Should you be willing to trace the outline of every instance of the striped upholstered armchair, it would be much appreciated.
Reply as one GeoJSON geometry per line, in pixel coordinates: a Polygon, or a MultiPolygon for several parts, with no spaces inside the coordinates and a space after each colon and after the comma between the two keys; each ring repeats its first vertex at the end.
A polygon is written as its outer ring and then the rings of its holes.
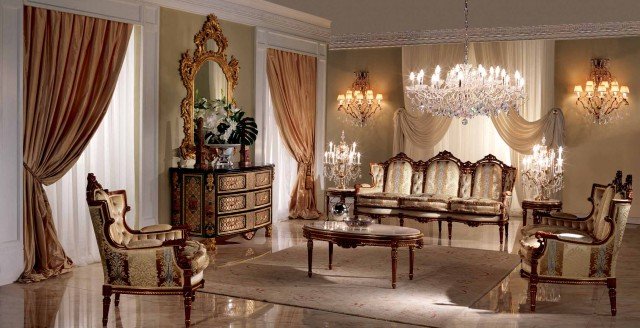
{"type": "Polygon", "coordinates": [[[174,227],[167,225],[157,225],[135,230],[128,227],[125,220],[125,215],[128,210],[125,191],[121,190],[109,192],[98,183],[95,176],[91,172],[88,176],[87,201],[100,253],[104,276],[103,293],[103,325],[107,324],[111,295],[115,293],[115,305],[118,306],[120,294],[149,295],[183,295],[185,308],[185,325],[190,326],[190,316],[191,304],[195,299],[195,291],[204,286],[203,272],[210,262],[205,247],[199,242],[187,240],[186,228],[174,227]]]}
{"type": "Polygon", "coordinates": [[[606,185],[594,184],[591,197],[592,209],[588,216],[583,217],[562,213],[552,213],[536,218],[537,224],[522,227],[521,248],[519,252],[522,262],[521,275],[529,279],[530,309],[535,312],[537,288],[537,283],[551,283],[589,285],[607,285],[609,292],[612,315],[616,316],[616,263],[632,202],[632,179],[629,174],[623,184],[622,174],[619,170],[612,184],[606,185]]]}

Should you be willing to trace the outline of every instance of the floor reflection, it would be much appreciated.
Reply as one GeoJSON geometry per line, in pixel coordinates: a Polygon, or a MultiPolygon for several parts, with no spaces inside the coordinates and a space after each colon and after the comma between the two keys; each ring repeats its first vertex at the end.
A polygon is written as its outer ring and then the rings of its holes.
{"type": "MultiPolygon", "coordinates": [[[[540,284],[538,292],[538,313],[529,313],[527,294],[527,281],[519,276],[518,267],[472,306],[447,325],[451,327],[528,326],[599,327],[603,326],[634,327],[640,320],[640,303],[637,296],[640,291],[637,269],[640,263],[640,229],[636,226],[628,226],[618,263],[618,317],[610,318],[606,289],[599,287],[554,285],[540,284]]],[[[100,263],[77,268],[71,273],[42,282],[28,285],[14,284],[0,287],[0,327],[100,327],[102,307],[101,290],[103,277],[100,263]]],[[[346,315],[211,294],[198,293],[192,311],[193,326],[212,327],[401,327],[405,325],[346,315]]],[[[271,238],[266,238],[263,231],[259,231],[253,240],[247,241],[239,237],[219,242],[216,252],[211,254],[212,264],[209,270],[230,266],[304,243],[301,228],[305,221],[293,220],[275,224],[271,238]]],[[[142,296],[122,295],[119,308],[112,306],[109,319],[109,327],[169,327],[182,325],[183,315],[182,297],[178,296],[142,296]]],[[[475,248],[516,253],[519,236],[520,221],[511,219],[509,239],[501,250],[498,240],[497,226],[470,227],[454,223],[451,247],[475,248]]],[[[437,239],[437,223],[420,224],[407,220],[406,226],[416,227],[426,233],[425,243],[448,245],[446,224],[443,228],[443,240],[437,239]]],[[[386,223],[398,224],[396,219],[385,219],[386,223]]]]}

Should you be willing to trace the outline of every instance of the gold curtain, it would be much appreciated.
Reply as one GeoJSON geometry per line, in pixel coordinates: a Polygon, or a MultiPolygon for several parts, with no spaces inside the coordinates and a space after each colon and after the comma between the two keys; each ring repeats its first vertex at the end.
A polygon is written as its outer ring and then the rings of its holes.
{"type": "Polygon", "coordinates": [[[292,218],[313,219],[318,218],[320,214],[316,207],[314,172],[315,131],[316,113],[316,90],[317,62],[315,57],[272,49],[268,49],[267,68],[267,74],[274,106],[276,122],[287,147],[298,163],[297,176],[296,182],[292,191],[288,217],[292,218]]]}
{"type": "MultiPolygon", "coordinates": [[[[452,118],[441,116],[435,116],[428,114],[414,114],[409,112],[403,108],[399,108],[394,114],[393,120],[394,124],[393,153],[396,154],[400,152],[407,152],[406,140],[408,140],[414,145],[419,145],[420,148],[431,153],[433,152],[433,146],[441,140],[449,128],[452,118]]],[[[421,159],[432,156],[429,154],[408,154],[410,157],[413,156],[421,159]]]]}
{"type": "Polygon", "coordinates": [[[49,185],[57,181],[74,165],[100,124],[108,107],[125,55],[132,27],[128,24],[32,7],[24,7],[24,142],[23,146],[24,184],[23,216],[24,226],[24,271],[19,281],[30,282],[42,280],[68,271],[73,263],[66,255],[58,239],[52,219],[52,214],[43,185],[49,185]]]}

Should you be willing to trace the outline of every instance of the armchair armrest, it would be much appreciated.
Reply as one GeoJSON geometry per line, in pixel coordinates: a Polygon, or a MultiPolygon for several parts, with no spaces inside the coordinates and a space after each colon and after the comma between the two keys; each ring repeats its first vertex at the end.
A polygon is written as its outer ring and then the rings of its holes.
{"type": "Polygon", "coordinates": [[[549,232],[539,231],[535,233],[535,237],[539,240],[549,239],[563,242],[571,244],[580,245],[592,246],[599,245],[599,243],[593,242],[588,242],[580,241],[581,237],[580,235],[569,233],[559,233],[555,234],[549,232]]]}
{"type": "Polygon", "coordinates": [[[369,193],[382,192],[382,188],[377,186],[373,186],[369,184],[359,184],[355,185],[356,194],[364,194],[369,193]]]}

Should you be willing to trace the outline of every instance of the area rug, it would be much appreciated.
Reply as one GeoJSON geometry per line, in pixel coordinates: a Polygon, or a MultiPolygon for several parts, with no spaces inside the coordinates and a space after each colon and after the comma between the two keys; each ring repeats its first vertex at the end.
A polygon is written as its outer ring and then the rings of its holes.
{"type": "Polygon", "coordinates": [[[511,272],[519,262],[518,256],[502,252],[442,246],[427,246],[415,251],[414,280],[409,280],[409,257],[407,248],[399,249],[397,288],[391,289],[391,252],[389,248],[377,247],[361,247],[354,249],[344,249],[334,246],[333,269],[328,271],[328,247],[326,242],[315,241],[314,246],[313,275],[310,279],[307,275],[307,253],[306,244],[293,247],[245,262],[213,270],[206,270],[204,292],[308,308],[408,324],[437,327],[445,326],[447,322],[473,304],[511,272]]]}

